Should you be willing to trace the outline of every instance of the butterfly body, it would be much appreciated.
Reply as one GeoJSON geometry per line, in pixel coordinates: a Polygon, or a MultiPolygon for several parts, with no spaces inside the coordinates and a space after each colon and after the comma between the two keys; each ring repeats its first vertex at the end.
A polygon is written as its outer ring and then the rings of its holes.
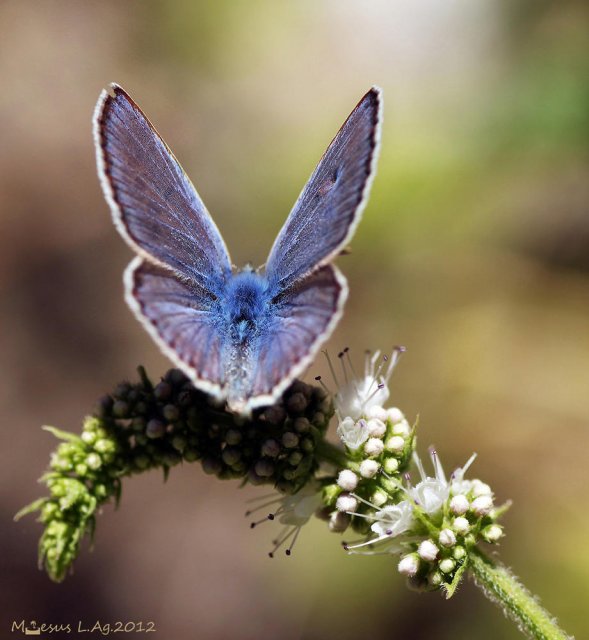
{"type": "Polygon", "coordinates": [[[380,91],[374,88],[366,94],[338,132],[299,197],[270,252],[263,273],[248,266],[234,273],[224,241],[188,177],[142,111],[120,87],[114,85],[99,98],[94,121],[99,175],[118,230],[137,255],[125,272],[125,297],[132,310],[161,349],[201,389],[226,402],[232,410],[244,414],[275,401],[297,375],[301,374],[336,326],[347,296],[347,282],[332,262],[351,238],[366,200],[375,165],[380,121],[380,91]]]}

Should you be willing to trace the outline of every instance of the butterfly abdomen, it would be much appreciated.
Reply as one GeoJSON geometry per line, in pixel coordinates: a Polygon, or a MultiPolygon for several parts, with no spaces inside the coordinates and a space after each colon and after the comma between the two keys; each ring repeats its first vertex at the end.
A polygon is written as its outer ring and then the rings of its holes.
{"type": "Polygon", "coordinates": [[[227,398],[230,406],[238,408],[250,394],[259,346],[260,336],[264,334],[270,315],[270,297],[268,293],[268,284],[266,278],[250,270],[243,270],[232,277],[227,286],[225,298],[225,316],[227,324],[226,345],[223,359],[227,389],[227,398]]]}

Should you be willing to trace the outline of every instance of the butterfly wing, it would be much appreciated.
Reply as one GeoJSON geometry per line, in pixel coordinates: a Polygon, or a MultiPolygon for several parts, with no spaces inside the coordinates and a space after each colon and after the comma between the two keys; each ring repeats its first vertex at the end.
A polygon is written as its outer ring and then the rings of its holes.
{"type": "Polygon", "coordinates": [[[116,227],[127,242],[139,255],[129,266],[125,274],[125,295],[127,303],[161,349],[173,362],[187,373],[198,387],[219,397],[223,397],[224,374],[220,356],[222,339],[218,330],[218,309],[231,273],[230,257],[219,232],[195,189],[170,150],[141,110],[121,87],[112,84],[109,91],[103,91],[96,107],[94,125],[98,170],[105,196],[110,206],[116,227]]]}
{"type": "Polygon", "coordinates": [[[381,94],[379,88],[372,88],[357,105],[332,141],[297,200],[286,222],[275,241],[266,264],[266,274],[272,286],[277,290],[287,289],[293,282],[332,260],[349,241],[358,223],[366,201],[374,172],[380,135],[381,107],[381,94]]]}
{"type": "Polygon", "coordinates": [[[224,396],[223,388],[225,377],[222,367],[223,338],[218,326],[220,301],[194,282],[186,279],[180,279],[168,269],[138,257],[129,264],[124,276],[126,301],[163,352],[167,356],[192,379],[199,388],[219,398],[224,396]]]}
{"type": "Polygon", "coordinates": [[[306,278],[302,279],[290,289],[273,300],[273,310],[265,332],[259,339],[256,349],[255,366],[252,382],[251,397],[247,406],[253,408],[271,403],[284,392],[293,380],[305,370],[315,356],[326,336],[330,335],[341,316],[348,290],[345,278],[334,265],[325,265],[306,278]]]}
{"type": "Polygon", "coordinates": [[[108,91],[103,91],[97,105],[94,118],[94,129],[98,169],[104,193],[110,206],[116,227],[127,242],[138,254],[153,263],[170,268],[180,276],[197,282],[213,292],[222,290],[223,284],[231,274],[231,265],[228,252],[217,228],[192,184],[170,150],[141,110],[122,88],[113,84],[108,91]]]}

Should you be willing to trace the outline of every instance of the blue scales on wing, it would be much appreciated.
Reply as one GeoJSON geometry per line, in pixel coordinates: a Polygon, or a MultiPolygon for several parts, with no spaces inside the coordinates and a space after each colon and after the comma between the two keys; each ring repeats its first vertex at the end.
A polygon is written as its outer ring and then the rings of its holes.
{"type": "Polygon", "coordinates": [[[98,164],[104,190],[110,205],[115,223],[124,238],[139,255],[155,263],[169,267],[181,276],[189,278],[216,293],[231,274],[231,263],[223,240],[215,224],[191,182],[170,150],[141,110],[121,87],[113,85],[110,93],[105,91],[98,103],[95,119],[98,164]]]}
{"type": "Polygon", "coordinates": [[[349,241],[355,229],[367,198],[371,179],[374,172],[380,133],[381,108],[380,89],[374,88],[367,92],[345,122],[327,149],[298,198],[287,220],[275,241],[267,261],[266,270],[269,279],[277,288],[286,288],[294,281],[333,259],[349,241]]]}
{"type": "Polygon", "coordinates": [[[98,103],[95,115],[95,133],[99,174],[117,228],[128,243],[139,255],[128,267],[125,276],[127,302],[163,351],[202,388],[220,397],[225,380],[219,358],[214,357],[221,347],[214,314],[228,282],[232,277],[230,259],[221,235],[192,184],[165,143],[140,109],[122,88],[112,84],[110,92],[104,91],[98,103]]]}

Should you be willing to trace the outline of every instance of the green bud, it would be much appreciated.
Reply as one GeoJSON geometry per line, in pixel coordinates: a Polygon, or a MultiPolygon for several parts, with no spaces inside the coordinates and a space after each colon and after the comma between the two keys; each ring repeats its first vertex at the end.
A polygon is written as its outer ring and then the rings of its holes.
{"type": "Polygon", "coordinates": [[[166,425],[160,420],[156,419],[152,419],[147,423],[146,430],[146,434],[148,438],[153,439],[162,438],[166,431],[166,425]]]}
{"type": "Polygon", "coordinates": [[[165,406],[162,411],[162,414],[165,419],[170,422],[176,422],[180,417],[180,410],[175,405],[169,404],[165,406]]]}
{"type": "Polygon", "coordinates": [[[230,429],[226,432],[225,439],[228,445],[237,445],[242,441],[243,437],[242,432],[236,429],[230,429]]]}
{"type": "Polygon", "coordinates": [[[462,560],[466,555],[467,554],[466,549],[462,546],[456,546],[452,551],[452,556],[457,560],[462,560]]]}
{"type": "Polygon", "coordinates": [[[102,461],[99,455],[95,453],[90,453],[86,458],[86,465],[91,469],[95,471],[99,469],[102,465],[102,461]]]}
{"type": "MultiPolygon", "coordinates": [[[[289,448],[294,448],[298,446],[299,442],[299,437],[293,432],[288,431],[283,434],[282,439],[282,443],[284,447],[289,448]]],[[[307,437],[305,440],[309,440],[307,437]]]]}
{"type": "Polygon", "coordinates": [[[241,458],[242,453],[239,448],[235,447],[225,447],[222,453],[222,458],[226,465],[232,466],[238,462],[241,458]]]}
{"type": "Polygon", "coordinates": [[[254,468],[256,475],[265,478],[270,477],[274,474],[275,468],[273,464],[270,459],[266,458],[262,458],[256,463],[254,468]]]}
{"type": "Polygon", "coordinates": [[[187,445],[187,440],[185,436],[177,435],[172,438],[171,444],[178,452],[183,453],[187,445]]]}
{"type": "Polygon", "coordinates": [[[123,418],[128,417],[129,411],[129,405],[126,401],[118,400],[114,403],[112,411],[113,415],[117,418],[123,418]]]}

